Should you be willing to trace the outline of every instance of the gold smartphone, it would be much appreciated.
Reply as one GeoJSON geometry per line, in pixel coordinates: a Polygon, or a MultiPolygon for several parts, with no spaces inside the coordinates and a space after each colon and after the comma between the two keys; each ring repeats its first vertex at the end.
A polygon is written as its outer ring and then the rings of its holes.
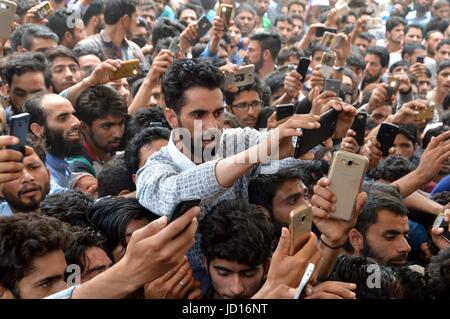
{"type": "Polygon", "coordinates": [[[230,25],[233,10],[233,6],[228,4],[220,4],[216,13],[216,15],[220,17],[223,20],[225,31],[227,31],[230,25]]]}
{"type": "Polygon", "coordinates": [[[352,218],[356,197],[360,191],[361,186],[370,160],[365,156],[344,151],[337,151],[334,155],[328,174],[328,178],[330,181],[329,189],[333,192],[337,199],[336,204],[336,210],[332,215],[332,217],[338,219],[349,220],[352,218]]]}
{"type": "Polygon", "coordinates": [[[15,16],[16,12],[17,4],[11,1],[0,0],[0,39],[5,40],[9,39],[10,36],[12,31],[12,26],[15,16]]]}
{"type": "Polygon", "coordinates": [[[290,212],[289,226],[290,236],[290,250],[289,255],[294,255],[306,244],[309,239],[312,225],[312,208],[310,204],[304,204],[290,212]]]}
{"type": "Polygon", "coordinates": [[[134,60],[123,61],[121,67],[116,71],[109,71],[109,76],[111,81],[114,81],[123,78],[134,77],[140,74],[140,63],[138,59],[132,59],[134,60]]]}
{"type": "Polygon", "coordinates": [[[335,52],[333,51],[324,51],[322,55],[320,63],[321,65],[330,66],[330,67],[334,66],[337,57],[335,52]]]}
{"type": "Polygon", "coordinates": [[[49,1],[45,1],[40,4],[35,14],[35,17],[41,20],[46,18],[53,14],[54,12],[54,10],[49,1]]]}
{"type": "Polygon", "coordinates": [[[425,109],[427,110],[422,111],[417,115],[416,116],[415,120],[418,121],[427,120],[432,120],[433,118],[435,108],[435,104],[434,103],[430,103],[430,105],[425,109]]]}

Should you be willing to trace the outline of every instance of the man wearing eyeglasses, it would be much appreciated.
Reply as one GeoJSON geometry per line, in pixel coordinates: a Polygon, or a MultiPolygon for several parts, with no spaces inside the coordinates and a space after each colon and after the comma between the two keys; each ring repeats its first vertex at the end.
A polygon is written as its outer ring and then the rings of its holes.
{"type": "Polygon", "coordinates": [[[239,88],[237,92],[226,92],[225,97],[227,105],[226,110],[237,117],[241,127],[246,127],[255,128],[257,121],[262,109],[264,106],[262,100],[263,89],[261,81],[255,78],[255,83],[245,86],[239,88]]]}

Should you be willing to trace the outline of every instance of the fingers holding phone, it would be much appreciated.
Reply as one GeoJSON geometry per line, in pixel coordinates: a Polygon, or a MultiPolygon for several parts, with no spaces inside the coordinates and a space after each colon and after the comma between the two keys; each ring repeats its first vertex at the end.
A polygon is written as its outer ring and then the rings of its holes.
{"type": "Polygon", "coordinates": [[[155,85],[159,84],[161,79],[173,63],[174,59],[174,53],[169,50],[162,49],[158,54],[153,61],[151,68],[147,76],[150,80],[151,83],[155,85]]]}
{"type": "MultiPolygon", "coordinates": [[[[15,180],[19,178],[23,169],[23,165],[22,160],[24,155],[20,152],[7,147],[18,145],[20,141],[19,138],[14,136],[4,135],[0,137],[0,184],[1,184],[15,180]]],[[[29,154],[29,149],[25,148],[25,155],[29,154]]]]}

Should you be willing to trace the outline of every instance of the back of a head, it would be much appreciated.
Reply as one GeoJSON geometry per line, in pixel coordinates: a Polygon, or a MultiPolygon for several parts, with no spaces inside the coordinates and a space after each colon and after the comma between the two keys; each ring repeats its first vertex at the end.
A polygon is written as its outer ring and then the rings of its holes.
{"type": "Polygon", "coordinates": [[[402,156],[398,155],[390,155],[381,161],[376,168],[375,173],[375,180],[381,180],[389,182],[393,182],[401,178],[406,175],[415,170],[416,167],[407,159],[402,156]]]}
{"type": "Polygon", "coordinates": [[[21,76],[28,72],[39,72],[43,74],[46,82],[46,86],[49,87],[51,86],[51,79],[48,68],[47,63],[45,56],[41,53],[26,52],[24,53],[16,53],[9,57],[1,67],[2,77],[10,87],[14,76],[21,76]]]}
{"type": "Polygon", "coordinates": [[[123,191],[132,192],[136,190],[136,186],[133,181],[129,172],[125,164],[124,157],[124,154],[116,155],[116,156],[106,163],[102,170],[99,174],[97,178],[98,182],[98,197],[112,196],[116,196],[120,195],[125,192],[123,191]]]}
{"type": "Polygon", "coordinates": [[[369,47],[366,51],[365,55],[375,55],[379,57],[381,66],[385,68],[386,68],[389,66],[389,62],[390,58],[388,50],[384,47],[380,46],[375,46],[373,47],[369,47]]]}
{"type": "Polygon", "coordinates": [[[22,36],[22,47],[27,50],[30,51],[32,47],[34,37],[35,38],[39,38],[50,39],[58,43],[59,39],[58,35],[54,32],[48,27],[43,25],[37,25],[37,24],[31,26],[25,30],[22,36]]]}
{"type": "Polygon", "coordinates": [[[136,6],[137,4],[135,0],[109,0],[105,1],[104,0],[104,4],[103,11],[105,24],[109,25],[113,25],[117,23],[123,16],[128,15],[130,18],[135,11],[136,13],[136,6]]]}
{"type": "Polygon", "coordinates": [[[85,26],[88,24],[92,17],[97,16],[103,13],[104,1],[102,0],[94,0],[88,7],[82,17],[85,26]]]}
{"type": "Polygon", "coordinates": [[[185,28],[182,24],[176,21],[173,21],[168,18],[159,18],[158,21],[152,30],[152,43],[153,47],[156,47],[160,41],[170,37],[178,37],[185,28]]]}
{"type": "Polygon", "coordinates": [[[75,22],[73,18],[75,13],[73,10],[65,8],[67,9],[59,9],[55,11],[53,15],[48,18],[47,27],[51,29],[58,37],[60,42],[62,41],[66,32],[70,31],[75,29],[75,22]]]}
{"type": "Polygon", "coordinates": [[[440,251],[437,255],[433,257],[430,263],[426,269],[426,273],[427,289],[434,298],[439,299],[448,299],[450,295],[450,248],[440,251]]]}
{"type": "Polygon", "coordinates": [[[279,34],[275,33],[264,32],[262,33],[257,33],[251,36],[250,39],[252,41],[257,41],[260,45],[261,49],[261,53],[268,49],[271,54],[272,60],[274,62],[275,62],[277,58],[278,54],[281,49],[281,38],[279,34]]]}
{"type": "Polygon", "coordinates": [[[224,201],[215,206],[199,223],[199,231],[201,234],[201,249],[206,258],[208,263],[217,258],[226,260],[235,261],[240,264],[247,265],[254,267],[268,262],[271,255],[274,242],[274,228],[268,216],[261,210],[249,205],[243,201],[239,200],[224,201]]]}

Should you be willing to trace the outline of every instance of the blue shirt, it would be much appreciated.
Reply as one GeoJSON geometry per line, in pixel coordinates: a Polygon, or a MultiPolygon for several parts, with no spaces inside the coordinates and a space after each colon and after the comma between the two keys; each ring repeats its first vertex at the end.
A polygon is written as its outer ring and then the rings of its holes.
{"type": "Polygon", "coordinates": [[[431,12],[429,11],[423,16],[419,18],[417,18],[417,12],[415,11],[413,11],[408,13],[405,19],[406,20],[408,24],[419,24],[424,27],[426,27],[427,23],[431,20],[431,12]]]}
{"type": "Polygon", "coordinates": [[[434,188],[431,193],[432,196],[438,193],[440,193],[446,191],[450,191],[450,174],[442,179],[441,180],[434,188]]]}
{"type": "Polygon", "coordinates": [[[49,153],[46,153],[46,166],[49,168],[52,178],[59,186],[67,188],[69,187],[69,181],[70,173],[68,170],[68,163],[63,159],[58,158],[54,156],[49,153]]]}

